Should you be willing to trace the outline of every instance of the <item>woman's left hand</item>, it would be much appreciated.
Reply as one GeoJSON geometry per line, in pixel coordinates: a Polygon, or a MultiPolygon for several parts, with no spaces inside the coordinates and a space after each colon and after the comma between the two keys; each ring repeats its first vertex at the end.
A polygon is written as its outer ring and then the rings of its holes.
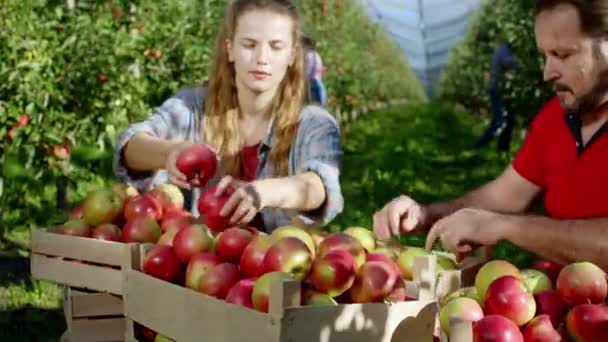
{"type": "Polygon", "coordinates": [[[220,181],[217,187],[216,196],[220,196],[227,192],[232,192],[229,199],[224,205],[220,212],[221,217],[231,215],[228,223],[236,225],[246,224],[252,221],[257,213],[262,209],[261,197],[259,191],[255,186],[255,182],[245,182],[234,178],[230,176],[224,176],[220,181]]]}

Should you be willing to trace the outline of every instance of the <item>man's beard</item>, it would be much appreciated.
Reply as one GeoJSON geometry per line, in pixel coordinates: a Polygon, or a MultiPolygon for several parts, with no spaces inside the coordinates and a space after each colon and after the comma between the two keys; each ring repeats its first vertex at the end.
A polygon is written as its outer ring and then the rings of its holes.
{"type": "MultiPolygon", "coordinates": [[[[601,55],[595,54],[594,57],[594,65],[591,74],[597,75],[593,87],[585,94],[575,99],[574,103],[569,105],[565,103],[560,98],[560,103],[565,110],[569,112],[576,112],[580,114],[584,114],[592,111],[602,104],[608,92],[608,64],[601,55]]],[[[568,91],[572,94],[574,94],[568,86],[560,83],[554,83],[554,90],[568,91]]]]}

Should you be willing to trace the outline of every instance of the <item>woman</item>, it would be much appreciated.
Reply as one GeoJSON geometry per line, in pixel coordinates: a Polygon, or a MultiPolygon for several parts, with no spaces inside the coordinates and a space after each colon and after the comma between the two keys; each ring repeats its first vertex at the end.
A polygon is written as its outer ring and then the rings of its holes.
{"type": "MultiPolygon", "coordinates": [[[[258,217],[262,223],[257,228],[269,231],[295,221],[301,224],[323,226],[344,209],[339,177],[342,154],[339,129],[333,117],[319,106],[304,106],[304,91],[303,49],[300,44],[301,20],[296,7],[288,0],[235,0],[228,7],[223,28],[218,36],[213,64],[210,70],[208,88],[185,89],[164,102],[146,121],[134,124],[121,134],[114,161],[116,175],[142,189],[147,189],[158,183],[169,181],[183,188],[195,203],[200,194],[175,166],[178,154],[193,143],[205,144],[218,153],[219,163],[218,171],[210,184],[218,183],[217,196],[229,189],[235,190],[221,212],[234,225],[248,224],[258,217]]],[[[196,205],[191,205],[193,213],[198,216],[196,205]]]]}

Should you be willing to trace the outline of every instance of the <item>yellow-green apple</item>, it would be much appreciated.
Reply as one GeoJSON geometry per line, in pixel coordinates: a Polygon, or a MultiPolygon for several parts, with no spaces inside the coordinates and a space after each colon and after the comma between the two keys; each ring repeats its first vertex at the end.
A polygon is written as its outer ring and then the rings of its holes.
{"type": "Polygon", "coordinates": [[[119,217],[123,210],[124,203],[118,194],[111,190],[107,189],[102,189],[89,193],[86,197],[83,204],[83,218],[86,223],[91,226],[98,226],[105,223],[112,223],[119,217]]]}
{"type": "Polygon", "coordinates": [[[343,231],[347,234],[357,239],[367,252],[372,252],[376,247],[376,241],[373,233],[371,230],[361,227],[349,227],[343,231]]]}
{"type": "Polygon", "coordinates": [[[477,301],[473,299],[465,297],[459,297],[461,298],[456,298],[450,301],[440,309],[440,327],[447,336],[450,332],[449,325],[450,321],[457,319],[474,322],[478,321],[484,317],[484,313],[481,307],[477,301]]]}

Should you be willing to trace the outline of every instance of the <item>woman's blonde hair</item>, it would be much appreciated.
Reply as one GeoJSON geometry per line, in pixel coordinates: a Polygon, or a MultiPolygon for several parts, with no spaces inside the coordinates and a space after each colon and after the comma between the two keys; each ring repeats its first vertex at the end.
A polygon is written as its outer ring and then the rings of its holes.
{"type": "Polygon", "coordinates": [[[288,172],[288,160],[290,148],[298,127],[299,117],[304,101],[304,73],[302,48],[300,43],[301,35],[301,19],[298,10],[290,0],[235,0],[228,7],[223,27],[217,37],[215,54],[209,76],[204,118],[202,129],[205,142],[217,149],[221,157],[221,165],[226,175],[242,176],[242,161],[239,153],[242,147],[242,140],[240,136],[238,120],[240,114],[238,104],[234,65],[229,61],[226,41],[234,39],[237,21],[245,13],[254,10],[265,10],[289,16],[293,21],[293,41],[295,45],[295,57],[294,62],[288,69],[284,78],[281,82],[272,104],[271,112],[275,114],[274,121],[273,141],[269,157],[272,174],[280,176],[286,176],[288,172]]]}

